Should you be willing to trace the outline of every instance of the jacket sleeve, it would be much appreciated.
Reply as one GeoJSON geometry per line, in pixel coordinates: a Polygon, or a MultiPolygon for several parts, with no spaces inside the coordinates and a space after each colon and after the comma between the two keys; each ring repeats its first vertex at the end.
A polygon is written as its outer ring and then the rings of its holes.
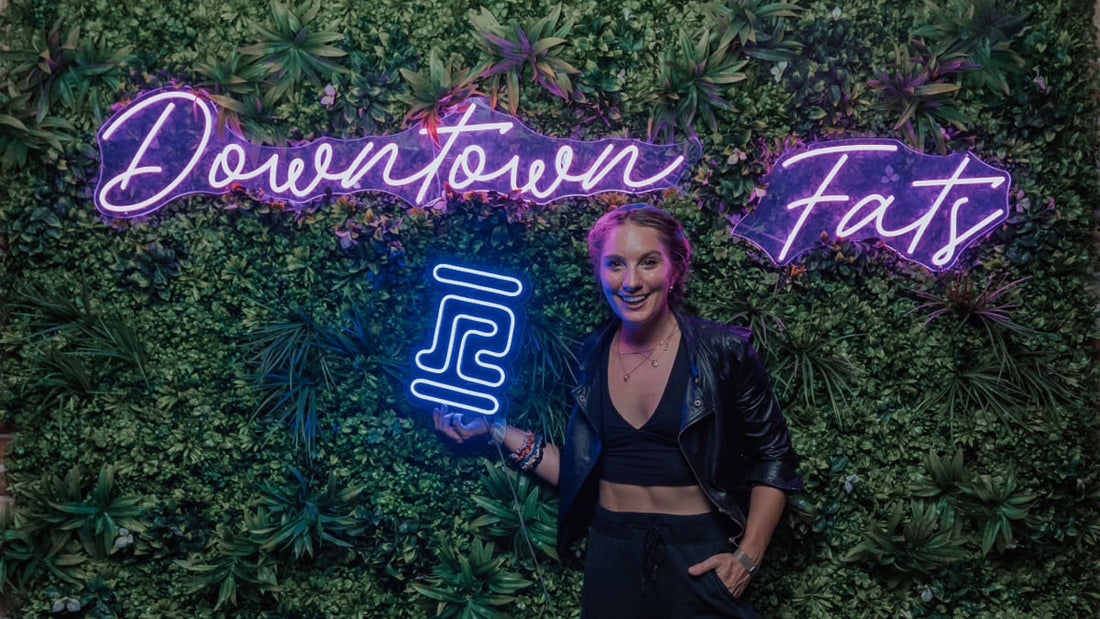
{"type": "Polygon", "coordinates": [[[797,472],[797,458],[792,446],[787,425],[772,387],[772,382],[747,337],[742,336],[743,354],[739,355],[741,362],[732,377],[737,408],[741,414],[741,423],[744,434],[743,450],[749,466],[746,480],[750,486],[767,485],[786,491],[799,491],[802,487],[802,481],[797,472]]]}

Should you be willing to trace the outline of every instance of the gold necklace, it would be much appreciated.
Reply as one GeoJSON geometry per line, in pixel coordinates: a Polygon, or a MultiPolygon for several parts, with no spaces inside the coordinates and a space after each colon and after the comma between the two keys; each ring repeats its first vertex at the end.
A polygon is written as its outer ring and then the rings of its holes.
{"type": "Polygon", "coordinates": [[[651,366],[655,368],[659,366],[659,360],[662,353],[668,350],[671,337],[675,334],[676,330],[674,322],[673,327],[661,343],[654,347],[649,349],[640,362],[629,371],[625,371],[625,366],[623,359],[623,354],[639,354],[643,351],[636,351],[625,353],[621,350],[621,346],[622,340],[620,331],[619,338],[619,343],[617,350],[620,361],[620,367],[624,370],[623,381],[628,382],[634,372],[644,365],[646,361],[650,361],[651,366]],[[656,352],[656,356],[652,355],[656,352]]]}

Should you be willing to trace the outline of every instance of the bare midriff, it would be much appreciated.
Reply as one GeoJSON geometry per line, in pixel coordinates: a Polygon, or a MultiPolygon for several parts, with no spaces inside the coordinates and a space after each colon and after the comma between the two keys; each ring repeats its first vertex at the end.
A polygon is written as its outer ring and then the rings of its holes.
{"type": "Polygon", "coordinates": [[[618,483],[600,480],[599,485],[599,501],[601,506],[610,511],[625,512],[657,513],[679,515],[695,515],[710,512],[711,506],[700,486],[646,486],[618,483]]]}

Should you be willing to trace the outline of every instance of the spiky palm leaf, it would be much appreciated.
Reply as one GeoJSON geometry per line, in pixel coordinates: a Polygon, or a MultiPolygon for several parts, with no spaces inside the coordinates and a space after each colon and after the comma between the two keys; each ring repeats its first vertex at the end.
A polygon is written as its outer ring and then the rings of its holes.
{"type": "Polygon", "coordinates": [[[648,123],[648,132],[650,139],[660,135],[670,142],[676,127],[691,137],[695,134],[693,126],[697,115],[702,117],[712,132],[717,132],[716,111],[734,109],[725,96],[729,85],[746,79],[747,75],[741,71],[748,63],[735,55],[725,43],[705,30],[697,42],[682,30],[676,45],[664,51],[657,83],[651,98],[652,111],[648,123]]]}
{"type": "Polygon", "coordinates": [[[187,590],[192,593],[216,588],[217,594],[214,609],[218,610],[224,605],[237,606],[239,592],[248,597],[259,597],[255,594],[276,593],[281,590],[276,575],[276,567],[269,554],[259,552],[258,546],[249,535],[233,534],[223,530],[213,546],[212,556],[208,559],[197,557],[175,563],[192,574],[186,581],[187,590]]]}
{"type": "Polygon", "coordinates": [[[846,423],[847,399],[855,391],[856,367],[840,349],[840,343],[854,335],[834,337],[803,327],[780,332],[775,349],[775,359],[770,370],[781,398],[787,399],[800,396],[805,406],[815,409],[818,405],[817,392],[824,391],[837,423],[842,426],[846,423]]]}
{"type": "Polygon", "coordinates": [[[481,68],[467,69],[457,67],[458,60],[453,56],[443,63],[434,48],[430,53],[426,72],[416,72],[403,68],[399,70],[409,86],[409,93],[401,95],[397,98],[411,107],[403,119],[406,123],[417,122],[424,128],[433,142],[438,143],[438,124],[443,114],[472,96],[480,94],[474,81],[480,72],[481,68]]]}
{"type": "Polygon", "coordinates": [[[320,484],[306,478],[297,469],[290,467],[290,483],[280,486],[266,484],[261,488],[260,508],[249,529],[263,552],[291,549],[296,560],[304,554],[313,557],[315,549],[328,545],[346,548],[352,547],[352,541],[362,530],[362,525],[355,515],[354,499],[363,491],[364,487],[340,483],[330,474],[325,484],[320,484]]]}
{"type": "Polygon", "coordinates": [[[22,91],[33,93],[35,104],[35,122],[42,122],[49,114],[51,105],[57,101],[58,93],[55,86],[71,65],[80,39],[80,26],[68,30],[59,19],[48,31],[37,31],[29,49],[0,50],[0,58],[16,62],[9,73],[16,78],[22,91]]]}
{"type": "Polygon", "coordinates": [[[774,62],[790,61],[796,58],[801,47],[798,42],[785,40],[786,28],[785,23],[787,18],[795,18],[802,9],[798,4],[768,0],[726,0],[710,6],[709,11],[714,22],[720,39],[741,48],[747,56],[774,62]]]}
{"type": "Polygon", "coordinates": [[[505,557],[494,557],[495,546],[491,543],[485,543],[475,538],[465,550],[451,544],[443,543],[438,552],[439,563],[432,570],[433,576],[424,583],[412,583],[413,589],[427,598],[437,601],[435,616],[443,617],[497,618],[507,616],[495,609],[510,603],[516,598],[512,594],[532,584],[521,576],[504,568],[505,557]]]}
{"type": "Polygon", "coordinates": [[[260,92],[266,72],[265,67],[244,56],[237,50],[233,50],[228,57],[213,56],[195,66],[196,71],[206,79],[199,82],[198,86],[208,89],[215,94],[238,95],[248,95],[260,92]]]}
{"type": "Polygon", "coordinates": [[[949,2],[934,2],[926,0],[925,4],[930,14],[928,24],[914,30],[911,34],[915,37],[926,37],[936,42],[936,51],[941,54],[964,54],[970,61],[970,69],[963,76],[964,82],[982,89],[993,89],[1006,95],[1010,93],[1009,78],[1020,73],[1027,64],[1012,47],[1012,42],[1023,32],[1028,10],[1020,8],[1014,0],[953,0],[949,2]]]}
{"type": "Polygon", "coordinates": [[[925,469],[931,479],[915,482],[910,486],[910,490],[915,497],[930,498],[943,498],[954,494],[962,483],[969,481],[973,475],[963,464],[963,452],[960,448],[949,458],[942,458],[933,452],[928,453],[924,459],[925,469]]]}
{"type": "Polygon", "coordinates": [[[945,566],[961,561],[969,554],[965,547],[966,538],[952,508],[945,503],[927,503],[915,500],[910,502],[908,511],[902,501],[894,502],[884,522],[873,524],[864,531],[864,539],[847,553],[843,560],[848,562],[863,561],[884,569],[887,573],[887,583],[896,586],[932,575],[945,566]]]}
{"type": "Polygon", "coordinates": [[[956,416],[961,414],[972,415],[976,412],[991,412],[1008,425],[1020,425],[1019,409],[1026,401],[1024,394],[1005,377],[999,361],[985,356],[970,359],[959,359],[939,383],[939,388],[931,390],[926,398],[917,405],[918,409],[932,408],[946,414],[953,432],[956,416]]]}
{"type": "Polygon", "coordinates": [[[268,92],[272,100],[279,101],[289,94],[291,100],[297,102],[299,98],[296,86],[304,80],[319,88],[327,76],[344,71],[343,67],[331,59],[345,56],[346,52],[330,44],[344,40],[344,34],[317,30],[310,27],[321,7],[321,3],[309,0],[303,4],[293,8],[274,2],[271,6],[271,21],[257,27],[258,42],[241,48],[240,53],[256,58],[257,63],[264,68],[270,81],[268,92]]]}
{"type": "Polygon", "coordinates": [[[558,4],[547,16],[529,22],[524,27],[517,23],[502,25],[488,9],[482,8],[480,12],[470,14],[469,20],[483,40],[490,57],[489,63],[481,72],[482,77],[493,78],[491,92],[496,93],[499,75],[505,78],[505,93],[510,112],[515,115],[519,102],[519,82],[529,74],[532,82],[537,83],[552,94],[568,101],[577,95],[570,77],[580,71],[559,55],[566,44],[573,25],[568,19],[560,22],[562,5],[558,4]]]}
{"type": "Polygon", "coordinates": [[[290,310],[285,319],[262,327],[249,334],[246,347],[254,352],[252,361],[256,368],[252,373],[252,385],[264,396],[256,411],[278,419],[280,423],[291,428],[296,444],[300,442],[308,454],[313,452],[318,424],[317,398],[320,389],[333,383],[329,363],[323,353],[330,340],[329,332],[301,309],[290,310]]]}
{"type": "Polygon", "coordinates": [[[1000,554],[1014,546],[1013,523],[1025,520],[1036,495],[1017,489],[1017,482],[1014,474],[1010,473],[1004,477],[995,477],[988,475],[975,476],[966,483],[960,485],[960,491],[972,500],[963,504],[961,509],[978,519],[982,533],[981,544],[981,551],[984,556],[995,548],[1000,554]]]}
{"type": "Polygon", "coordinates": [[[79,468],[73,467],[63,480],[49,475],[43,479],[38,487],[27,495],[28,506],[24,529],[33,536],[46,535],[50,538],[49,546],[61,550],[69,540],[75,539],[89,556],[103,558],[116,551],[115,542],[121,528],[139,532],[146,530],[141,517],[145,508],[145,500],[138,496],[123,495],[115,482],[113,467],[106,466],[101,469],[95,482],[88,488],[79,468]]]}
{"type": "Polygon", "coordinates": [[[31,93],[17,91],[12,83],[8,83],[5,91],[0,91],[0,171],[26,166],[28,156],[31,152],[48,150],[61,151],[64,143],[70,141],[75,127],[67,120],[59,116],[49,115],[38,117],[31,93]]]}
{"type": "Polygon", "coordinates": [[[929,54],[924,57],[914,54],[908,46],[900,45],[895,48],[893,67],[887,70],[878,72],[877,77],[867,82],[879,99],[873,106],[896,117],[892,130],[902,130],[905,140],[917,150],[923,151],[926,138],[931,136],[940,153],[947,152],[943,133],[944,124],[964,131],[968,119],[962,110],[956,107],[954,96],[961,86],[951,81],[970,67],[970,61],[960,53],[929,54]]]}
{"type": "Polygon", "coordinates": [[[500,540],[509,540],[517,555],[529,550],[533,553],[536,549],[557,560],[556,503],[548,492],[529,476],[510,471],[500,465],[495,465],[485,460],[487,475],[483,482],[487,496],[474,496],[473,499],[485,512],[473,522],[474,526],[483,527],[490,537],[500,540]]]}
{"type": "Polygon", "coordinates": [[[113,316],[98,316],[83,329],[86,337],[78,348],[78,352],[94,356],[118,360],[138,370],[143,380],[148,384],[147,368],[149,361],[148,353],[143,342],[126,320],[113,316]]]}

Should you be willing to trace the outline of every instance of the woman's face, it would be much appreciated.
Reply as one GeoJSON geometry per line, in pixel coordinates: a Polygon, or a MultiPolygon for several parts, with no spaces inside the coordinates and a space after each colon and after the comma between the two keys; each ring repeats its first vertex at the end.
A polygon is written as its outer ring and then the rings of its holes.
{"type": "Polygon", "coordinates": [[[602,247],[598,271],[601,287],[612,309],[626,324],[636,326],[655,325],[666,316],[668,309],[668,293],[675,276],[669,253],[661,241],[659,233],[656,229],[625,222],[610,232],[602,247]]]}

